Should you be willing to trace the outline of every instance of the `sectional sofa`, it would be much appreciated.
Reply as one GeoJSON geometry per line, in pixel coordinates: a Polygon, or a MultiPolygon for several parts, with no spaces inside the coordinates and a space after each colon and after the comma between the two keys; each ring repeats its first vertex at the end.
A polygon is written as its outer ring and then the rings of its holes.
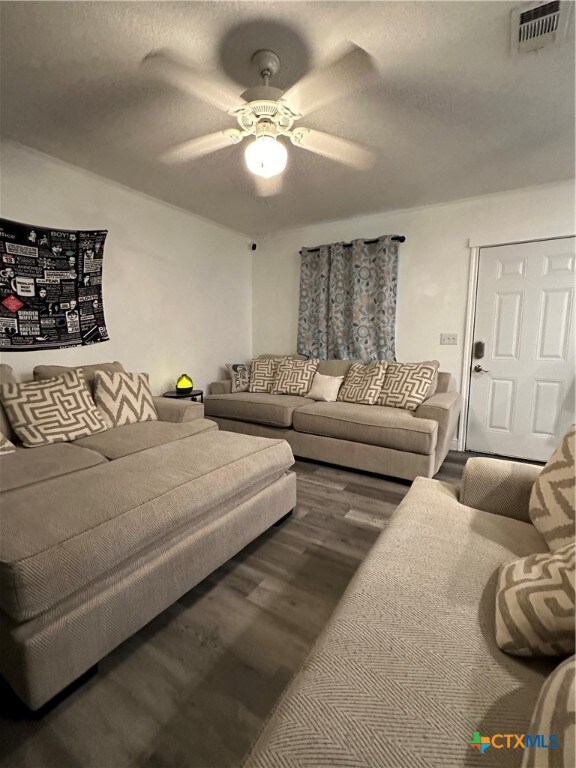
{"type": "Polygon", "coordinates": [[[560,746],[557,750],[533,749],[531,756],[522,750],[491,748],[484,755],[469,745],[474,735],[539,733],[541,729],[531,726],[531,717],[546,678],[563,658],[559,657],[524,658],[503,653],[495,642],[496,573],[501,564],[549,549],[528,516],[530,492],[541,467],[475,457],[466,464],[461,490],[436,480],[418,478],[360,567],[304,665],[281,698],[245,764],[245,768],[317,768],[327,766],[390,766],[406,768],[426,768],[574,766],[574,704],[569,717],[558,715],[548,727],[556,733],[560,746]]]}
{"type": "MultiPolygon", "coordinates": [[[[117,646],[294,508],[296,501],[296,477],[290,470],[294,456],[284,439],[273,440],[219,432],[216,423],[203,418],[203,405],[154,397],[159,419],[112,428],[71,443],[59,443],[33,448],[16,447],[16,451],[0,456],[0,673],[28,707],[36,710],[117,646]]],[[[95,370],[122,371],[120,362],[82,368],[87,384],[92,385],[95,370]]],[[[57,366],[35,368],[36,378],[51,377],[67,369],[57,366]]],[[[0,430],[15,443],[16,438],[0,406],[0,430]]],[[[0,365],[0,384],[15,381],[10,366],[0,365]]]]}
{"type": "MultiPolygon", "coordinates": [[[[205,413],[224,430],[246,434],[285,439],[297,456],[410,480],[419,476],[432,477],[439,469],[445,458],[456,430],[461,404],[461,395],[453,389],[454,383],[449,373],[439,372],[435,391],[414,411],[385,406],[338,402],[316,402],[306,397],[245,392],[232,393],[230,379],[209,384],[209,394],[204,398],[205,413]]],[[[345,376],[353,360],[326,360],[318,362],[318,373],[331,376],[345,376]]]]}

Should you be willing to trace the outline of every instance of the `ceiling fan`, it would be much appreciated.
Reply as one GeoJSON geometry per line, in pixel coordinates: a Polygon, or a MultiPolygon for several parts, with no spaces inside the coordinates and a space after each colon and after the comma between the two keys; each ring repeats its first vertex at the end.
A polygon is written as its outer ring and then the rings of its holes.
{"type": "Polygon", "coordinates": [[[269,84],[281,67],[279,57],[270,50],[259,50],[253,55],[252,62],[262,79],[262,84],[239,93],[216,77],[185,64],[164,51],[153,51],[144,58],[143,67],[157,76],[207,103],[214,105],[236,119],[239,127],[227,129],[186,141],[168,150],[162,157],[165,162],[174,163],[186,162],[240,142],[247,137],[255,137],[245,150],[246,165],[255,177],[257,194],[264,196],[277,194],[281,187],[281,175],[287,164],[288,155],[285,145],[277,138],[288,137],[293,145],[358,169],[366,169],[372,165],[375,156],[368,149],[352,141],[317,130],[294,124],[313,111],[350,93],[359,91],[372,83],[378,73],[373,59],[364,49],[354,45],[342,56],[324,67],[314,70],[285,92],[269,84]]]}

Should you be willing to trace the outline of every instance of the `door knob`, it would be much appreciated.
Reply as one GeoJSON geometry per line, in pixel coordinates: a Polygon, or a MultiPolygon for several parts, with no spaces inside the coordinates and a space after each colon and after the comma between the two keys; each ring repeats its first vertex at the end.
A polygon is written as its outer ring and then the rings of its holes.
{"type": "Polygon", "coordinates": [[[487,370],[482,368],[483,367],[479,364],[478,364],[474,366],[473,370],[478,373],[483,372],[491,372],[487,370]]]}

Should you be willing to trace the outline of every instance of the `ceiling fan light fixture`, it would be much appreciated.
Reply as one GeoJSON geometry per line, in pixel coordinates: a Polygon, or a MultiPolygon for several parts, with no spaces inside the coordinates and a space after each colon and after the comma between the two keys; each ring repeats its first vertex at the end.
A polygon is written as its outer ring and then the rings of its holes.
{"type": "Polygon", "coordinates": [[[288,154],[285,146],[274,138],[270,136],[259,136],[246,147],[245,154],[246,165],[251,173],[264,178],[270,178],[283,172],[286,167],[287,163],[288,154]]]}

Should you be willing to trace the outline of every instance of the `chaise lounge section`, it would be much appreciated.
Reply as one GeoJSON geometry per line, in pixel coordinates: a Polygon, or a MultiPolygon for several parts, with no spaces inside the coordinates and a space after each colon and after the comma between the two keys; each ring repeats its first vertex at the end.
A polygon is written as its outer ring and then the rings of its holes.
{"type": "MultiPolygon", "coordinates": [[[[58,443],[36,448],[17,447],[15,452],[0,456],[2,518],[0,544],[0,672],[28,708],[38,709],[102,658],[289,512],[296,504],[296,477],[290,470],[294,458],[287,442],[220,432],[214,423],[202,418],[202,405],[158,400],[160,420],[116,427],[71,443],[58,443]]],[[[5,383],[12,375],[5,365],[0,374],[5,383]]]]}
{"type": "Polygon", "coordinates": [[[545,678],[559,662],[558,658],[527,659],[502,653],[495,640],[496,571],[502,564],[549,548],[528,517],[530,492],[540,467],[490,459],[468,460],[461,489],[427,478],[418,478],[357,572],[329,622],[297,676],[281,698],[245,764],[245,768],[317,768],[321,766],[401,766],[405,768],[461,768],[465,766],[520,766],[522,752],[495,748],[482,756],[467,745],[474,733],[529,733],[531,715],[545,678]]]}

